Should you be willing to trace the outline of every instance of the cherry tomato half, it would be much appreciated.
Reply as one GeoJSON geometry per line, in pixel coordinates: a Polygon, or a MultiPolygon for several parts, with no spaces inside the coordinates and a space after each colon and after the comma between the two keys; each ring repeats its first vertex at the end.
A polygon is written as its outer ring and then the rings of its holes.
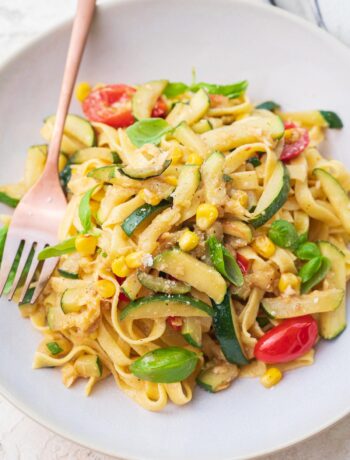
{"type": "Polygon", "coordinates": [[[289,143],[285,143],[280,158],[283,162],[287,162],[295,158],[301,154],[306,148],[309,144],[310,140],[308,130],[302,128],[298,128],[292,123],[290,123],[288,129],[296,129],[299,134],[299,138],[295,142],[289,143]]]}
{"type": "Polygon", "coordinates": [[[151,116],[155,118],[165,118],[168,109],[166,103],[162,97],[160,97],[157,101],[152,111],[152,115],[151,116]]]}
{"type": "Polygon", "coordinates": [[[166,322],[176,331],[180,331],[182,327],[183,321],[181,317],[175,316],[169,316],[168,318],[167,316],[166,322]]]}
{"type": "MultiPolygon", "coordinates": [[[[128,296],[121,290],[120,292],[118,301],[121,302],[130,302],[130,300],[128,296]]],[[[121,287],[126,278],[124,277],[120,277],[116,276],[116,279],[121,287]]]]}
{"type": "Polygon", "coordinates": [[[315,343],[318,335],[318,326],[316,320],[310,315],[306,315],[301,317],[292,318],[285,320],[277,326],[271,329],[259,339],[255,347],[254,354],[258,360],[268,363],[280,363],[292,361],[303,355],[311,349],[315,343]]]}
{"type": "Polygon", "coordinates": [[[89,120],[104,123],[113,127],[126,127],[130,125],[134,122],[134,117],[132,114],[132,110],[131,99],[136,90],[133,87],[121,84],[113,84],[97,88],[91,91],[91,92],[82,103],[83,112],[89,120]]]}
{"type": "Polygon", "coordinates": [[[243,274],[247,274],[249,270],[249,260],[245,258],[245,257],[238,253],[236,255],[236,260],[239,267],[243,274]]]}

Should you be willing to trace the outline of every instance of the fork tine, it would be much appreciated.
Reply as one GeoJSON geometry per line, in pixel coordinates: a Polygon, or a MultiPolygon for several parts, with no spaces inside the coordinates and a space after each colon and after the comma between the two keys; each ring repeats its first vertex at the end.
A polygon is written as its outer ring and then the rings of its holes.
{"type": "Polygon", "coordinates": [[[26,263],[33,244],[33,242],[29,242],[25,240],[24,241],[24,246],[22,251],[14,280],[12,286],[8,295],[8,300],[12,300],[12,298],[16,289],[26,263]]]}
{"type": "Polygon", "coordinates": [[[57,258],[52,258],[45,260],[34,292],[30,303],[34,303],[37,299],[41,292],[44,288],[48,281],[58,262],[59,258],[55,257],[57,258]]]}
{"type": "Polygon", "coordinates": [[[34,254],[32,262],[30,268],[20,295],[19,303],[22,302],[26,292],[29,286],[34,275],[36,269],[39,263],[39,261],[37,257],[40,251],[45,247],[45,243],[37,243],[34,254]]]}
{"type": "Polygon", "coordinates": [[[21,239],[13,235],[8,234],[5,245],[0,271],[0,296],[2,293],[5,285],[16,255],[21,243],[21,239]]]}

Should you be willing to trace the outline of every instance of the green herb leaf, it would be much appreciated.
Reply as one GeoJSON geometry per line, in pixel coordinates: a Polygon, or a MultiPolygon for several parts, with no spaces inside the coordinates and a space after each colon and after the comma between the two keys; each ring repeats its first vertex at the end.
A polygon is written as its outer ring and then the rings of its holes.
{"type": "Polygon", "coordinates": [[[93,193],[99,185],[96,185],[85,193],[82,198],[79,205],[79,218],[83,228],[83,233],[87,233],[91,230],[92,226],[91,215],[90,200],[93,193]]]}
{"type": "Polygon", "coordinates": [[[298,244],[299,240],[299,236],[294,226],[290,222],[280,219],[273,222],[269,230],[268,235],[271,240],[278,246],[284,248],[291,249],[295,248],[298,244]]]}
{"type": "Polygon", "coordinates": [[[321,253],[318,247],[315,243],[311,242],[305,242],[298,247],[295,253],[298,258],[302,260],[310,260],[316,257],[320,257],[321,253]]]}
{"type": "Polygon", "coordinates": [[[256,167],[260,165],[261,165],[261,163],[260,159],[256,156],[252,157],[247,160],[247,163],[251,164],[252,166],[256,167]]]}
{"type": "Polygon", "coordinates": [[[249,83],[245,80],[233,84],[225,85],[220,85],[207,83],[203,82],[197,83],[191,86],[191,90],[195,92],[202,88],[206,90],[210,94],[217,94],[225,96],[229,98],[236,98],[242,95],[245,91],[249,83]]]}
{"type": "Polygon", "coordinates": [[[343,123],[339,116],[334,112],[332,111],[326,111],[320,110],[319,112],[328,124],[329,127],[339,129],[343,127],[343,123]]]}
{"type": "Polygon", "coordinates": [[[133,362],[130,367],[131,372],[140,379],[157,383],[172,383],[179,382],[187,378],[194,370],[197,364],[199,358],[197,354],[184,348],[176,347],[169,347],[167,348],[160,348],[147,353],[133,362]]]}
{"type": "Polygon", "coordinates": [[[49,246],[45,248],[40,252],[38,256],[38,260],[44,260],[48,258],[54,257],[58,257],[65,254],[71,253],[76,251],[75,244],[76,237],[73,237],[68,239],[61,242],[54,246],[49,246]]]}
{"type": "Polygon", "coordinates": [[[302,281],[302,283],[306,283],[308,281],[317,273],[321,266],[322,262],[322,256],[320,257],[316,257],[310,260],[305,264],[303,266],[299,271],[298,275],[299,275],[302,281]]]}
{"type": "Polygon", "coordinates": [[[329,270],[330,270],[331,264],[330,260],[326,257],[321,257],[321,265],[318,271],[307,281],[301,284],[301,294],[304,294],[308,292],[315,286],[321,282],[326,276],[329,270]]]}
{"type": "Polygon", "coordinates": [[[149,143],[157,145],[165,134],[169,132],[173,129],[164,119],[160,118],[147,118],[139,121],[128,127],[126,131],[129,138],[134,145],[138,147],[142,147],[145,144],[149,143]]]}
{"type": "Polygon", "coordinates": [[[257,109],[261,109],[268,110],[273,112],[276,110],[280,109],[280,105],[277,103],[273,101],[266,101],[262,103],[257,105],[256,107],[257,109]]]}
{"type": "Polygon", "coordinates": [[[185,83],[179,82],[169,82],[163,92],[164,95],[169,98],[173,98],[187,91],[190,88],[185,83]]]}
{"type": "Polygon", "coordinates": [[[4,192],[0,192],[0,203],[2,203],[10,207],[15,208],[18,204],[20,200],[16,198],[14,198],[10,196],[4,192]]]}
{"type": "Polygon", "coordinates": [[[63,350],[59,345],[57,342],[50,342],[46,344],[46,345],[48,349],[51,354],[52,355],[56,355],[62,352],[63,350]]]}
{"type": "Polygon", "coordinates": [[[217,239],[214,235],[213,235],[208,238],[207,243],[212,263],[216,269],[220,273],[233,284],[237,286],[242,286],[244,281],[242,273],[236,261],[231,254],[217,239]]]}

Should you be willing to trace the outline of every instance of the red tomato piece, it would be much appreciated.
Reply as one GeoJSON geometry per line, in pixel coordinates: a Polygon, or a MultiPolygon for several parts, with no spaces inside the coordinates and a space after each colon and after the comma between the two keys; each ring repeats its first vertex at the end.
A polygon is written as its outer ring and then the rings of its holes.
{"type": "Polygon", "coordinates": [[[131,99],[136,90],[133,87],[122,84],[111,84],[92,90],[82,104],[83,112],[89,120],[103,123],[116,128],[129,126],[134,123],[135,119],[132,113],[132,108],[131,99]]]}
{"type": "Polygon", "coordinates": [[[283,162],[287,162],[295,158],[301,154],[306,148],[309,144],[310,140],[308,131],[305,129],[297,128],[300,135],[299,139],[292,143],[285,143],[280,158],[283,162]]]}
{"type": "Polygon", "coordinates": [[[239,267],[243,274],[247,274],[249,270],[249,260],[245,258],[245,257],[238,253],[236,255],[236,260],[239,267]]]}
{"type": "Polygon", "coordinates": [[[152,115],[151,116],[155,118],[165,118],[165,117],[167,114],[167,105],[163,98],[161,96],[157,101],[152,111],[152,115]]]}
{"type": "Polygon", "coordinates": [[[176,331],[180,331],[182,327],[183,321],[181,317],[173,316],[169,316],[166,320],[169,325],[176,331]]]}
{"type": "Polygon", "coordinates": [[[301,317],[291,318],[284,321],[271,329],[259,339],[255,347],[254,354],[257,359],[266,363],[282,363],[294,360],[303,355],[311,349],[317,340],[318,332],[318,326],[316,320],[310,315],[306,315],[301,317]]]}
{"type": "Polygon", "coordinates": [[[298,126],[293,122],[289,121],[285,121],[284,124],[285,129],[290,129],[295,128],[298,126]]]}

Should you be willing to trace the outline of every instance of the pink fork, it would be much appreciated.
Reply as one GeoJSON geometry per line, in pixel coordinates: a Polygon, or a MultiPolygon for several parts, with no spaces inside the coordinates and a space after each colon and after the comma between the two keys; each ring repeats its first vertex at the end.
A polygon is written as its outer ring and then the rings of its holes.
{"type": "MultiPolygon", "coordinates": [[[[58,171],[58,159],[65,121],[85,45],[93,16],[95,5],[95,0],[78,0],[76,13],[69,46],[52,137],[50,142],[46,166],[41,177],[22,199],[13,214],[7,237],[0,272],[0,295],[2,293],[19,247],[23,247],[15,277],[8,298],[11,300],[19,282],[25,265],[32,248],[34,255],[20,295],[21,302],[32,280],[39,263],[37,256],[44,247],[58,243],[58,229],[66,208],[66,200],[60,185],[58,171]]],[[[58,257],[44,260],[44,262],[30,303],[35,301],[46,284],[58,261],[58,257]]]]}

